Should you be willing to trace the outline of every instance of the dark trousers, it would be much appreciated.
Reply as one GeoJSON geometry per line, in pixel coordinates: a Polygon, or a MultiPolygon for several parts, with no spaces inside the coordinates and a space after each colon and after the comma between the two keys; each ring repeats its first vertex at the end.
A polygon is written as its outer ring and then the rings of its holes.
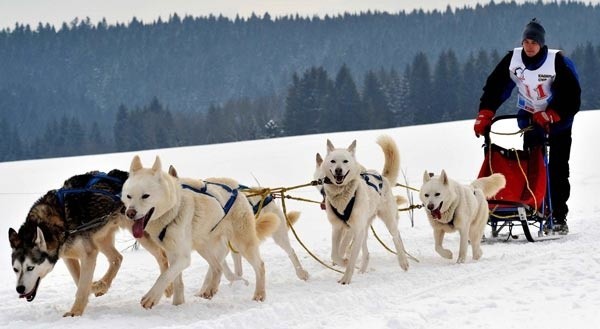
{"type": "MultiPolygon", "coordinates": [[[[567,204],[570,194],[570,184],[569,180],[570,172],[569,162],[572,140],[571,136],[573,119],[571,118],[555,124],[551,129],[548,137],[549,151],[549,162],[548,166],[550,183],[550,192],[553,215],[554,218],[560,221],[565,220],[569,209],[567,204]]],[[[540,145],[544,143],[544,138],[545,132],[541,127],[534,125],[534,130],[526,132],[524,136],[524,149],[536,145],[540,145]]],[[[522,126],[521,117],[519,120],[519,126],[522,126]]],[[[527,126],[526,123],[523,127],[527,126]]]]}

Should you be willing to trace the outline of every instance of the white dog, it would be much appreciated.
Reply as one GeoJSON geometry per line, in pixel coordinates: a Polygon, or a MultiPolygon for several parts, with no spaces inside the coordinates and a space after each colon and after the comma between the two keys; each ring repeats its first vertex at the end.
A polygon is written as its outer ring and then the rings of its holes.
{"type": "MultiPolygon", "coordinates": [[[[273,241],[286,252],[292,263],[296,272],[297,277],[302,280],[306,281],[309,276],[308,272],[303,268],[295,252],[290,243],[288,234],[289,226],[282,210],[275,201],[273,196],[269,195],[263,201],[260,195],[247,196],[247,199],[250,204],[255,217],[260,210],[260,214],[272,213],[277,216],[280,222],[276,230],[272,235],[273,241]]],[[[223,263],[224,274],[228,280],[232,282],[238,280],[246,281],[242,277],[242,258],[238,251],[233,249],[232,256],[234,263],[234,267],[235,275],[230,269],[226,262],[223,263]]],[[[179,178],[176,170],[173,166],[170,166],[168,173],[173,177],[177,177],[183,183],[193,183],[194,179],[184,178],[179,178]]],[[[300,212],[295,211],[291,211],[286,214],[288,219],[292,225],[299,220],[300,212]]],[[[238,183],[231,179],[227,184],[232,187],[238,183]]],[[[238,185],[238,189],[242,190],[246,188],[245,186],[238,185]]],[[[252,188],[257,191],[261,188],[252,188]]]]}
{"type": "Polygon", "coordinates": [[[498,193],[506,184],[506,178],[501,174],[497,173],[487,177],[477,179],[469,185],[462,185],[448,178],[446,172],[442,169],[441,176],[432,177],[426,170],[423,176],[423,184],[420,190],[420,198],[426,209],[427,216],[433,229],[436,252],[444,258],[453,259],[452,251],[443,248],[442,244],[445,233],[458,231],[460,235],[460,244],[457,262],[462,264],[465,260],[468,244],[470,240],[474,260],[478,260],[482,255],[482,251],[480,245],[489,214],[487,199],[498,193]]]}
{"type": "Polygon", "coordinates": [[[187,180],[185,185],[176,178],[163,171],[158,156],[151,168],[143,168],[139,157],[135,156],[131,163],[129,177],[123,186],[122,197],[127,216],[135,221],[132,230],[135,237],[146,234],[163,248],[166,253],[169,265],[168,269],[160,275],[153,286],[140,302],[144,308],[151,308],[158,303],[167,285],[173,281],[173,304],[178,305],[184,303],[182,271],[190,265],[191,251],[195,250],[210,264],[202,287],[197,295],[210,300],[217,293],[222,273],[222,264],[228,252],[228,241],[235,245],[237,249],[251,264],[256,274],[256,284],[253,300],[261,301],[266,298],[265,283],[265,268],[259,252],[260,239],[270,235],[277,228],[279,221],[275,215],[266,214],[255,220],[250,206],[245,196],[237,191],[237,183],[233,186],[227,184],[233,181],[229,179],[213,179],[209,181],[195,180],[187,180]]]}
{"type": "MultiPolygon", "coordinates": [[[[308,272],[303,268],[295,252],[291,245],[288,233],[290,227],[280,206],[275,202],[274,197],[269,195],[263,202],[262,208],[260,210],[260,214],[267,213],[275,214],[279,219],[280,223],[276,231],[271,236],[276,244],[285,251],[293,265],[297,276],[299,279],[304,281],[308,280],[309,276],[308,272]]],[[[242,271],[241,258],[238,253],[232,253],[234,264],[235,272],[238,277],[241,277],[242,271]]],[[[255,215],[259,210],[262,197],[257,195],[258,196],[249,196],[248,199],[252,207],[255,215]]],[[[287,217],[292,226],[300,217],[300,212],[296,211],[291,211],[287,213],[287,217]]]]}
{"type": "Polygon", "coordinates": [[[396,183],[400,166],[399,152],[395,143],[389,136],[380,136],[377,141],[383,151],[385,158],[385,162],[382,176],[375,171],[365,171],[363,166],[358,163],[355,157],[356,140],[346,149],[335,148],[331,142],[327,139],[327,154],[318,171],[319,176],[324,178],[324,194],[327,217],[332,225],[332,246],[331,257],[334,263],[346,265],[346,270],[343,276],[338,282],[342,284],[350,284],[358,255],[362,247],[362,256],[360,272],[365,272],[368,266],[369,254],[366,242],[369,227],[376,216],[381,217],[393,239],[399,264],[403,270],[407,270],[409,266],[404,247],[397,227],[398,223],[397,200],[391,189],[396,183]],[[343,258],[348,241],[352,241],[348,261],[343,258]]]}

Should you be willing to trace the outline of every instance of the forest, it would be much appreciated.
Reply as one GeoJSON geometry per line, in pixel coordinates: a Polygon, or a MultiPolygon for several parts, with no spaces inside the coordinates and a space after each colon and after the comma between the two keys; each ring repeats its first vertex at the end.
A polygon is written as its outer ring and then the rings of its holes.
{"type": "MultiPolygon", "coordinates": [[[[76,19],[59,27],[40,24],[36,27],[20,25],[0,31],[0,160],[4,161],[193,145],[325,132],[383,128],[474,118],[485,79],[505,52],[519,46],[522,28],[533,16],[541,21],[547,31],[546,38],[549,47],[561,49],[576,65],[582,87],[582,110],[600,108],[600,50],[600,7],[577,2],[535,3],[491,3],[470,8],[392,13],[372,12],[321,17],[272,17],[267,13],[244,18],[174,16],[145,23],[134,18],[127,24],[109,25],[103,22],[93,25],[86,19],[76,19]]],[[[500,111],[512,111],[515,103],[509,99],[500,111]]]]}

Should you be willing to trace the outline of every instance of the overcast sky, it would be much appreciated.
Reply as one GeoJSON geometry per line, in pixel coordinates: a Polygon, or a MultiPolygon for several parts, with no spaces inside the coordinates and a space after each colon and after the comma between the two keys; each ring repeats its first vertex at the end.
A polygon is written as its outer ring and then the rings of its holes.
{"type": "MultiPolygon", "coordinates": [[[[205,16],[211,14],[222,14],[229,17],[234,17],[238,14],[245,17],[254,12],[261,15],[267,12],[273,16],[281,16],[292,13],[298,13],[303,16],[334,14],[346,12],[353,13],[370,10],[388,11],[393,13],[404,10],[409,12],[416,8],[427,10],[439,9],[444,10],[449,3],[453,7],[474,6],[478,3],[488,3],[490,0],[428,0],[424,1],[408,0],[254,0],[161,0],[7,0],[0,0],[0,28],[13,28],[16,22],[30,24],[34,29],[39,22],[52,24],[58,27],[64,22],[70,23],[75,17],[82,18],[89,17],[94,24],[104,18],[110,23],[121,22],[129,22],[134,16],[145,22],[152,22],[160,16],[165,19],[174,13],[180,15],[205,16]]],[[[516,0],[521,3],[527,0],[516,0]]],[[[594,0],[597,4],[600,0],[594,0]]]]}

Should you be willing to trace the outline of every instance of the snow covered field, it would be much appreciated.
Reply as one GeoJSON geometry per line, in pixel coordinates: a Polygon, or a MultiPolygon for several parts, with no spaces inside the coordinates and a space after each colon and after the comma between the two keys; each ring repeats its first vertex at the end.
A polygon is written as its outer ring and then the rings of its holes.
{"type": "MultiPolygon", "coordinates": [[[[475,263],[469,258],[465,264],[458,265],[437,255],[434,250],[431,229],[422,210],[416,210],[414,228],[405,212],[401,213],[401,234],[408,252],[420,259],[419,263],[411,261],[409,272],[402,272],[395,258],[370,235],[371,262],[367,274],[355,273],[351,285],[343,286],[336,282],[342,276],[316,262],[291,235],[292,243],[310,277],[306,282],[298,280],[286,254],[269,239],[260,247],[267,271],[267,300],[262,303],[252,301],[254,278],[251,268],[245,264],[244,273],[250,284],[222,282],[219,292],[211,301],[193,296],[201,285],[207,266],[199,255],[193,254],[192,264],[184,273],[186,304],[174,307],[166,297],[152,310],[144,310],[138,302],[158,277],[158,266],[146,250],[130,250],[133,240],[127,232],[120,232],[117,239],[124,256],[123,264],[109,292],[103,297],[92,297],[82,318],[61,318],[74,301],[75,286],[62,261],[42,282],[35,300],[30,303],[18,298],[10,262],[10,249],[6,233],[9,227],[18,229],[32,204],[48,190],[60,187],[67,177],[91,170],[128,169],[133,154],[140,154],[145,165],[150,165],[156,155],[160,155],[164,165],[173,164],[181,176],[199,177],[230,176],[247,185],[260,184],[266,187],[287,187],[307,183],[312,180],[315,152],[326,152],[325,142],[328,137],[338,147],[346,146],[357,138],[357,158],[368,168],[382,170],[383,156],[375,141],[380,134],[389,134],[397,141],[401,154],[401,165],[408,178],[408,185],[419,188],[424,169],[438,173],[443,168],[454,179],[467,183],[476,177],[483,158],[480,139],[473,137],[472,120],[392,129],[306,136],[223,144],[82,157],[0,163],[0,208],[3,212],[0,228],[4,233],[1,244],[0,328],[311,328],[592,328],[600,327],[600,224],[598,198],[600,153],[598,149],[600,110],[579,113],[574,126],[571,165],[572,195],[570,201],[569,225],[572,233],[561,240],[533,243],[514,242],[483,245],[483,258],[475,263]]],[[[287,201],[288,209],[303,212],[295,229],[310,250],[329,263],[331,227],[317,204],[287,201]]],[[[289,192],[293,196],[320,200],[315,188],[307,187],[289,192]]],[[[455,254],[458,249],[458,235],[447,235],[446,244],[455,254]]],[[[391,238],[378,222],[375,231],[391,246],[391,238]]],[[[106,269],[106,260],[100,255],[95,278],[106,269]]],[[[405,190],[397,188],[397,194],[406,194],[405,190]]]]}

